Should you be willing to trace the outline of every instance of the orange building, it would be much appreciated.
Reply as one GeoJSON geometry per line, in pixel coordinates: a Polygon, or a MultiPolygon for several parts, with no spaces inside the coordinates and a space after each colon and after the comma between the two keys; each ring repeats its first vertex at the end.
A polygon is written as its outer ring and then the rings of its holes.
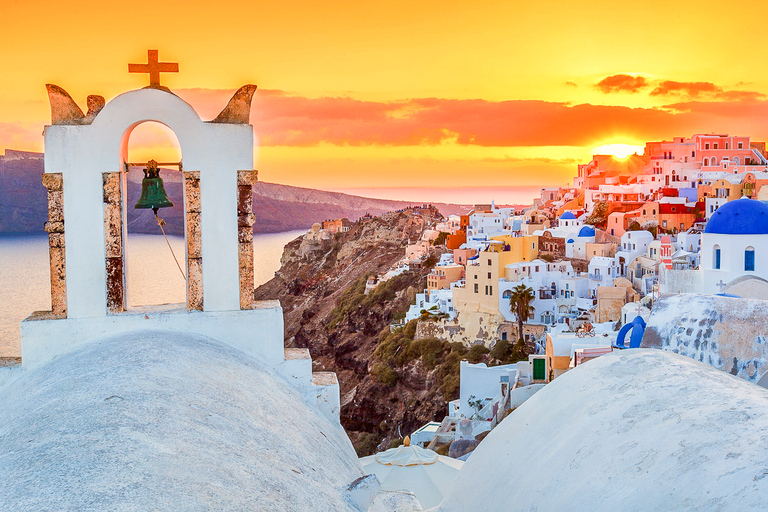
{"type": "Polygon", "coordinates": [[[695,208],[689,207],[684,204],[678,203],[661,203],[659,206],[659,225],[662,230],[669,232],[676,233],[681,231],[685,231],[691,227],[696,219],[695,208]]]}
{"type": "Polygon", "coordinates": [[[451,265],[435,266],[427,277],[427,289],[431,292],[440,289],[449,289],[451,283],[461,280],[464,276],[465,269],[463,265],[457,264],[451,265]]]}
{"type": "Polygon", "coordinates": [[[469,225],[469,215],[460,215],[460,224],[459,228],[455,234],[448,234],[446,241],[446,248],[453,250],[458,249],[462,244],[466,242],[466,236],[467,228],[469,225]]]}

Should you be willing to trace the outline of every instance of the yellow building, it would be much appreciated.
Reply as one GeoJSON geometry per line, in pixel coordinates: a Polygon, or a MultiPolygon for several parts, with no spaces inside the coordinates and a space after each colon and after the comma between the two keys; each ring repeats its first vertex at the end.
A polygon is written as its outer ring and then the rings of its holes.
{"type": "Polygon", "coordinates": [[[463,288],[454,288],[453,299],[455,308],[459,311],[468,311],[486,313],[498,313],[499,302],[498,287],[499,279],[504,276],[505,266],[509,264],[524,261],[531,261],[538,257],[538,236],[513,237],[505,235],[491,238],[489,246],[487,250],[479,252],[477,256],[467,262],[465,277],[466,283],[463,288]]]}

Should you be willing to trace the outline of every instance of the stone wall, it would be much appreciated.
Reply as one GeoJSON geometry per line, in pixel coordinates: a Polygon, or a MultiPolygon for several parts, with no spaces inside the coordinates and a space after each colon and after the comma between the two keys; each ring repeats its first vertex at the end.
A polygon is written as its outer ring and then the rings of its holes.
{"type": "Polygon", "coordinates": [[[49,246],[50,268],[52,316],[58,318],[65,318],[67,314],[66,260],[65,251],[64,217],[63,208],[63,177],[61,173],[43,173],[42,178],[43,184],[47,190],[48,208],[48,220],[45,224],[45,229],[49,234],[49,246]]]}
{"type": "MultiPolygon", "coordinates": [[[[467,347],[479,344],[492,348],[495,343],[502,338],[502,333],[507,333],[507,339],[511,342],[516,341],[518,337],[517,333],[518,329],[516,323],[506,321],[502,315],[497,314],[462,311],[458,313],[454,321],[430,321],[424,320],[418,322],[415,335],[415,339],[432,337],[453,343],[458,342],[467,347]]],[[[546,326],[534,324],[525,324],[523,332],[537,339],[546,331],[546,326]]]]}
{"type": "Polygon", "coordinates": [[[111,313],[117,313],[125,310],[125,284],[123,238],[122,176],[120,172],[102,172],[104,213],[105,251],[107,310],[111,313]]]}
{"type": "Polygon", "coordinates": [[[752,382],[758,382],[768,371],[768,302],[760,300],[735,298],[711,295],[680,294],[662,297],[653,307],[643,339],[641,347],[658,348],[675,352],[692,358],[752,382]]]}
{"type": "Polygon", "coordinates": [[[240,301],[240,309],[253,309],[255,304],[254,289],[254,261],[253,230],[254,218],[252,206],[252,187],[257,181],[257,171],[253,170],[247,171],[240,170],[238,174],[237,186],[238,190],[238,247],[239,269],[240,301]]]}
{"type": "Polygon", "coordinates": [[[200,181],[200,171],[184,171],[184,188],[186,211],[185,210],[186,222],[187,264],[187,310],[203,310],[203,280],[202,247],[200,181]]]}
{"type": "Polygon", "coordinates": [[[667,269],[664,265],[659,265],[659,293],[664,294],[693,293],[700,293],[702,290],[702,272],[698,270],[681,270],[667,269]]]}

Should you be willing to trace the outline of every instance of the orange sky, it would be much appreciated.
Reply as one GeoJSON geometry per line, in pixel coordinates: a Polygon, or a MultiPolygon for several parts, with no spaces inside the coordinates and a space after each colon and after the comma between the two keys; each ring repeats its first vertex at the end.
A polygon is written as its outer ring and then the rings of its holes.
{"type": "MultiPolygon", "coordinates": [[[[101,94],[109,100],[121,92],[146,85],[147,76],[127,74],[127,62],[145,63],[147,48],[159,48],[161,60],[179,62],[181,73],[164,75],[161,80],[209,119],[216,115],[236,88],[245,83],[258,83],[251,119],[261,143],[257,167],[264,181],[336,190],[384,188],[379,195],[397,195],[396,188],[430,187],[435,201],[438,188],[483,187],[489,194],[504,187],[565,185],[576,172],[576,163],[589,160],[593,148],[610,143],[636,144],[700,132],[724,132],[768,140],[768,74],[760,60],[764,41],[758,22],[768,14],[768,6],[751,1],[722,4],[683,1],[497,2],[394,1],[380,2],[212,2],[136,0],[98,5],[80,0],[4,2],[0,45],[3,49],[3,71],[0,75],[0,148],[43,150],[41,132],[50,115],[44,83],[54,83],[66,89],[83,108],[87,94],[101,94]]],[[[169,136],[147,127],[134,133],[131,147],[138,156],[161,154],[169,136]]],[[[467,201],[493,199],[485,195],[467,201]]]]}

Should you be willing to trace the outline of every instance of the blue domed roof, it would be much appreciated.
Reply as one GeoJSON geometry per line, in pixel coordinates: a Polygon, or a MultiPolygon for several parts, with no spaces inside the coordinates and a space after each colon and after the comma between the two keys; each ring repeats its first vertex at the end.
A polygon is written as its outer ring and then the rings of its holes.
{"type": "Polygon", "coordinates": [[[574,243],[574,239],[570,238],[569,238],[566,243],[574,243]]]}
{"type": "Polygon", "coordinates": [[[726,202],[713,213],[705,229],[705,233],[738,235],[749,234],[768,234],[768,206],[761,201],[743,198],[726,202]]]}
{"type": "Polygon", "coordinates": [[[569,212],[565,212],[560,218],[562,220],[575,220],[576,218],[573,213],[569,212]]]}
{"type": "Polygon", "coordinates": [[[590,237],[595,236],[595,229],[589,226],[583,226],[580,230],[578,234],[578,237],[590,237]]]}

